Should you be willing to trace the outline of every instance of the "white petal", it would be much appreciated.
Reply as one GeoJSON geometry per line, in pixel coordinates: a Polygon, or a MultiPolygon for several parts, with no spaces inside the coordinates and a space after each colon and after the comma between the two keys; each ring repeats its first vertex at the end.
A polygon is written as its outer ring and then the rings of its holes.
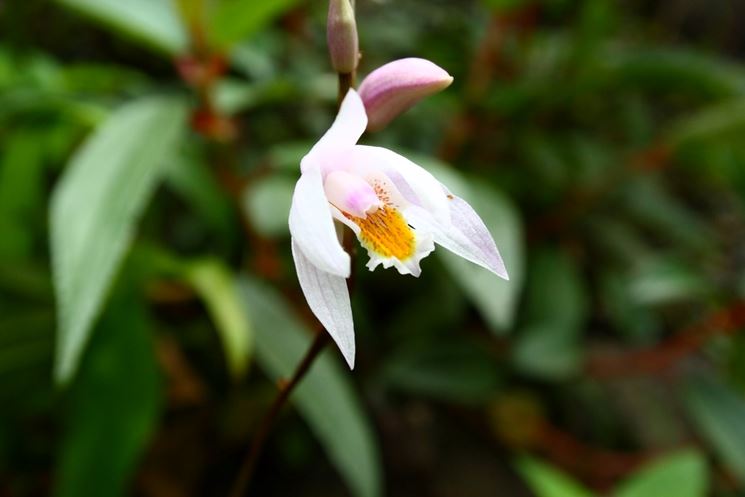
{"type": "Polygon", "coordinates": [[[350,369],[354,369],[355,353],[355,339],[350,299],[345,279],[322,271],[309,261],[293,238],[292,243],[292,252],[300,285],[310,308],[337,345],[348,364],[350,369]]]}
{"type": "Polygon", "coordinates": [[[432,232],[435,242],[459,256],[491,271],[505,280],[509,279],[505,266],[494,241],[480,217],[466,201],[458,197],[451,195],[450,208],[452,223],[440,223],[424,210],[415,206],[410,207],[407,212],[407,217],[418,230],[428,230],[432,232]]]}
{"type": "Polygon", "coordinates": [[[320,164],[324,162],[324,156],[346,149],[355,145],[366,129],[368,120],[364,105],[358,94],[354,89],[350,89],[342,103],[335,120],[332,125],[304,158],[300,165],[303,171],[311,164],[320,164]]]}
{"type": "Polygon", "coordinates": [[[485,267],[504,279],[509,279],[504,263],[493,239],[482,219],[466,201],[459,197],[451,194],[450,201],[451,224],[459,230],[470,243],[479,253],[470,258],[462,254],[457,254],[469,260],[478,257],[480,262],[475,262],[485,267]]]}
{"type": "Polygon", "coordinates": [[[396,186],[401,193],[411,202],[427,210],[440,222],[447,222],[449,215],[448,199],[439,181],[430,173],[408,159],[390,150],[380,147],[358,145],[352,148],[350,166],[355,174],[367,175],[374,171],[382,171],[396,186]],[[413,194],[417,198],[409,198],[413,194]]]}
{"type": "Polygon", "coordinates": [[[317,167],[311,167],[301,174],[294,191],[289,218],[289,226],[291,234],[303,252],[312,263],[321,270],[345,278],[350,276],[350,257],[343,249],[337,237],[329,204],[324,193],[322,177],[320,171],[317,167]]]}

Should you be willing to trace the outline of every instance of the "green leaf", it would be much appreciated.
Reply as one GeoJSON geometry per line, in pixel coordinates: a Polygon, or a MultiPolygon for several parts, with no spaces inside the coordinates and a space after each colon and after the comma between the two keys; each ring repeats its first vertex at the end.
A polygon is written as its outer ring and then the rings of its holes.
{"type": "Polygon", "coordinates": [[[708,476],[706,462],[702,454],[696,451],[690,450],[659,458],[636,473],[621,484],[614,494],[614,497],[703,497],[707,496],[708,476]]]}
{"type": "Polygon", "coordinates": [[[162,98],[147,98],[125,105],[113,113],[74,156],[53,194],[50,213],[52,261],[59,315],[55,375],[58,381],[68,381],[74,372],[85,343],[105,297],[106,292],[133,237],[136,223],[164,172],[165,159],[173,154],[186,121],[186,107],[181,100],[162,98]]]}
{"type": "Polygon", "coordinates": [[[69,410],[66,417],[66,428],[60,451],[56,479],[55,497],[78,497],[82,496],[119,497],[125,494],[125,487],[155,427],[161,406],[161,387],[154,349],[143,304],[130,296],[117,295],[102,320],[87,353],[81,363],[80,373],[70,391],[69,410]]]}
{"type": "Polygon", "coordinates": [[[523,6],[527,2],[524,0],[481,0],[487,8],[492,9],[499,12],[514,10],[523,6]]]}
{"type": "Polygon", "coordinates": [[[525,374],[547,380],[562,380],[578,372],[580,368],[583,356],[581,346],[577,338],[577,329],[549,322],[533,324],[522,329],[513,349],[512,358],[516,368],[525,374]]]}
{"type": "Polygon", "coordinates": [[[201,219],[227,239],[232,241],[235,236],[234,228],[237,222],[234,210],[229,200],[216,182],[214,175],[205,167],[205,162],[200,157],[190,155],[188,151],[182,151],[172,162],[168,169],[165,180],[168,186],[183,198],[201,219]]]}
{"type": "Polygon", "coordinates": [[[383,380],[389,385],[398,389],[443,400],[464,403],[482,402],[492,399],[500,384],[500,374],[493,358],[482,346],[463,340],[443,342],[439,341],[423,340],[408,345],[398,350],[386,361],[382,374],[383,380]]]}
{"type": "Polygon", "coordinates": [[[714,104],[703,108],[673,123],[667,133],[666,141],[673,147],[679,147],[689,142],[715,138],[730,137],[735,140],[740,138],[745,128],[745,98],[736,98],[714,104]]]}
{"type": "MultiPolygon", "coordinates": [[[[381,495],[381,471],[377,444],[368,420],[352,387],[347,378],[348,371],[340,368],[336,350],[327,350],[316,361],[291,398],[324,447],[331,461],[343,476],[357,497],[375,497],[381,495]]],[[[250,279],[243,279],[239,284],[255,328],[256,340],[256,356],[262,368],[276,379],[290,377],[310,345],[311,332],[296,318],[278,294],[269,287],[250,279]]]]}
{"type": "Polygon", "coordinates": [[[51,392],[49,378],[53,347],[53,336],[51,332],[54,325],[54,316],[49,307],[36,306],[28,307],[24,306],[19,309],[7,308],[2,310],[0,321],[0,402],[4,404],[3,414],[19,411],[38,402],[47,390],[51,392]]]}
{"type": "Polygon", "coordinates": [[[482,182],[468,180],[448,166],[430,158],[416,157],[415,161],[427,169],[453,192],[468,201],[482,219],[492,235],[503,258],[510,280],[503,280],[492,273],[441,248],[437,252],[453,278],[466,294],[494,333],[501,334],[509,330],[513,323],[517,309],[518,299],[523,284],[524,264],[523,260],[524,246],[521,221],[516,208],[508,198],[482,182]]]}
{"type": "Polygon", "coordinates": [[[291,205],[295,182],[292,178],[280,175],[273,175],[251,185],[244,193],[244,208],[257,232],[265,237],[277,237],[289,235],[287,216],[291,205]]]}
{"type": "Polygon", "coordinates": [[[716,237],[711,228],[699,213],[689,207],[670,191],[670,187],[655,177],[649,175],[638,177],[626,182],[620,189],[623,204],[620,208],[630,217],[659,236],[666,236],[678,245],[704,250],[710,248],[716,237]]]}
{"type": "Polygon", "coordinates": [[[742,66],[726,59],[714,57],[709,53],[674,47],[637,46],[630,49],[621,49],[616,45],[611,44],[605,54],[597,59],[610,71],[609,77],[612,82],[626,86],[635,85],[648,89],[657,89],[668,95],[672,93],[683,92],[704,97],[720,98],[745,94],[745,71],[742,66]]]}
{"type": "Polygon", "coordinates": [[[295,83],[286,78],[276,78],[262,83],[248,83],[242,80],[224,78],[216,87],[215,94],[215,102],[216,108],[227,115],[231,115],[248,111],[256,107],[274,104],[281,104],[299,97],[302,93],[295,83]]]}
{"type": "Polygon", "coordinates": [[[587,298],[578,269],[571,259],[558,251],[546,251],[538,254],[531,263],[526,309],[526,324],[520,332],[513,350],[513,359],[517,368],[525,373],[545,379],[563,379],[578,371],[581,364],[582,354],[580,336],[588,310],[587,298]]]}
{"type": "Polygon", "coordinates": [[[223,0],[212,14],[210,25],[211,42],[220,47],[228,47],[239,41],[248,37],[261,29],[277,17],[299,2],[299,0],[223,0]]]}
{"type": "Polygon", "coordinates": [[[731,390],[724,384],[709,376],[698,376],[689,380],[684,392],[687,407],[701,434],[717,452],[724,462],[738,478],[741,482],[745,482],[745,425],[743,421],[745,417],[745,399],[731,390]]]}
{"type": "Polygon", "coordinates": [[[634,274],[630,279],[628,290],[631,297],[636,304],[651,306],[691,300],[705,295],[709,287],[706,280],[689,265],[672,257],[666,257],[662,254],[640,260],[634,274]]]}
{"type": "Polygon", "coordinates": [[[38,220],[42,211],[43,176],[45,148],[39,144],[44,142],[45,135],[31,130],[18,130],[9,136],[3,144],[3,155],[0,164],[0,232],[4,234],[0,239],[0,257],[12,260],[29,256],[38,225],[30,220],[38,220]]]}
{"type": "Polygon", "coordinates": [[[551,250],[547,249],[535,255],[530,262],[530,273],[526,307],[527,320],[532,323],[539,322],[551,322],[563,326],[576,329],[581,327],[587,315],[588,309],[587,297],[579,269],[571,257],[557,250],[551,250]]]}
{"type": "Polygon", "coordinates": [[[188,41],[187,34],[171,1],[165,0],[56,0],[61,4],[78,11],[122,33],[138,40],[153,48],[169,55],[173,55],[185,52],[188,47],[188,41]]]}
{"type": "Polygon", "coordinates": [[[530,457],[523,457],[517,461],[517,468],[536,497],[593,497],[592,493],[571,477],[553,466],[530,457]]]}
{"type": "Polygon", "coordinates": [[[240,378],[245,372],[251,356],[253,345],[253,331],[246,311],[240,299],[232,274],[224,264],[217,260],[210,259],[190,263],[185,268],[185,277],[200,295],[205,302],[220,335],[230,370],[234,378],[240,378]]]}

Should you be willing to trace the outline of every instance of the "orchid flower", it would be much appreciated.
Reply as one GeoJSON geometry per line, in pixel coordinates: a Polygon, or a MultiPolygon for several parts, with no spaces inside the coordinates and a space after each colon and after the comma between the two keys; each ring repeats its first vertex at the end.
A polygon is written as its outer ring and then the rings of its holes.
{"type": "Polygon", "coordinates": [[[335,220],[351,229],[369,256],[367,267],[372,270],[381,265],[385,268],[395,267],[400,274],[421,275],[420,261],[434,251],[437,244],[505,279],[508,275],[496,245],[483,222],[467,202],[453,194],[426,170],[398,154],[385,148],[356,144],[369,123],[363,102],[355,89],[350,89],[331,127],[301,161],[301,175],[295,187],[289,218],[293,254],[299,281],[310,308],[334,340],[351,368],[354,367],[355,349],[354,329],[349,295],[345,279],[350,276],[350,256],[343,250],[335,225],[335,220]]]}

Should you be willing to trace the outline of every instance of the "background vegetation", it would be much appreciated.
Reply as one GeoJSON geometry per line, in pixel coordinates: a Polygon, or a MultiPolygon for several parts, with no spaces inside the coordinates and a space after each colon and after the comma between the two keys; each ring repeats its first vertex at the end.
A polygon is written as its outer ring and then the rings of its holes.
{"type": "MultiPolygon", "coordinates": [[[[394,496],[683,497],[743,495],[745,483],[745,340],[737,333],[745,327],[745,79],[742,1],[700,0],[659,2],[595,0],[357,0],[363,74],[394,58],[413,55],[431,59],[455,76],[453,87],[423,103],[368,140],[415,158],[473,203],[497,238],[512,279],[507,283],[441,251],[424,261],[420,280],[359,266],[355,306],[359,366],[349,373],[335,349],[326,351],[279,420],[251,488],[254,496],[394,496]]],[[[326,1],[294,0],[4,0],[0,7],[0,496],[226,496],[260,416],[274,397],[274,381],[292,371],[317,326],[301,297],[290,257],[286,219],[300,158],[332,121],[336,89],[325,46],[326,1]]]]}

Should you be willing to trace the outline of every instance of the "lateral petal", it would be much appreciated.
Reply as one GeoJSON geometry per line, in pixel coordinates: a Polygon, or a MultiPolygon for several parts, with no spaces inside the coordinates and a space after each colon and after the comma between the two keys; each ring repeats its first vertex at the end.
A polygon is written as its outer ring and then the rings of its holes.
{"type": "Polygon", "coordinates": [[[509,279],[504,263],[492,237],[482,220],[470,205],[460,197],[449,195],[451,223],[440,223],[424,210],[415,206],[410,207],[407,214],[413,225],[418,229],[423,229],[431,231],[435,242],[459,256],[487,269],[505,280],[509,279]]]}
{"type": "Polygon", "coordinates": [[[304,255],[303,251],[293,238],[292,243],[292,252],[300,285],[310,308],[335,342],[351,369],[354,369],[355,355],[355,337],[350,299],[345,279],[320,270],[304,255]]]}

